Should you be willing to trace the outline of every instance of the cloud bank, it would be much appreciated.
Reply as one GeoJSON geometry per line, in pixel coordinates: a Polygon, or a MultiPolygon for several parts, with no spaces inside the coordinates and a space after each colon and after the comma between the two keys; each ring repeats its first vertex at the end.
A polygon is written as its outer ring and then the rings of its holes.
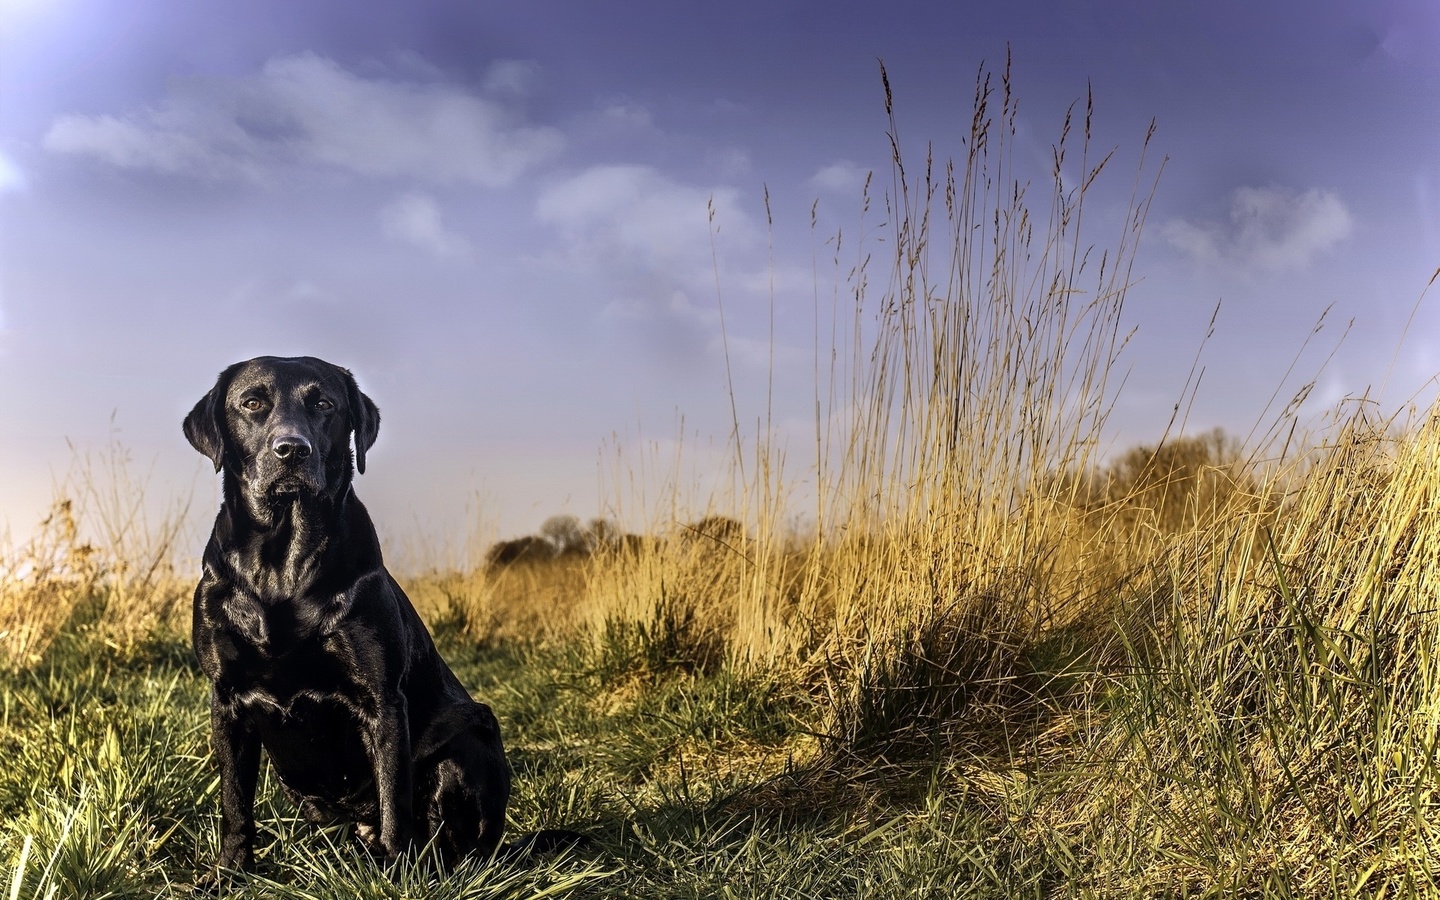
{"type": "Polygon", "coordinates": [[[1239,188],[1232,193],[1228,222],[1197,223],[1177,218],[1162,226],[1162,236],[1170,245],[1204,264],[1223,266],[1248,272],[1269,274],[1306,269],[1318,255],[1334,247],[1352,232],[1353,220],[1345,204],[1335,193],[1314,189],[1301,193],[1278,186],[1239,188]]]}
{"type": "Polygon", "coordinates": [[[608,268],[619,265],[666,277],[671,283],[689,287],[713,285],[713,263],[711,253],[711,209],[721,242],[745,245],[755,236],[752,220],[741,208],[736,189],[724,187],[704,188],[677,182],[651,166],[601,164],[543,189],[536,204],[537,219],[559,230],[577,263],[608,268]]]}
{"type": "Polygon", "coordinates": [[[4,154],[0,152],[0,194],[23,191],[26,187],[27,182],[23,172],[17,165],[4,154]]]}
{"type": "Polygon", "coordinates": [[[409,192],[401,195],[380,211],[380,225],[387,238],[412,245],[440,258],[460,258],[470,255],[471,248],[465,239],[444,226],[438,204],[434,198],[421,192],[409,192]]]}
{"type": "Polygon", "coordinates": [[[841,160],[821,168],[808,180],[811,186],[824,191],[840,194],[849,194],[857,197],[870,175],[870,170],[848,160],[841,160]]]}
{"type": "MultiPolygon", "coordinates": [[[[758,224],[743,208],[738,191],[731,187],[695,185],[676,180],[652,167],[640,165],[604,165],[592,167],[547,187],[537,200],[536,218],[558,231],[564,256],[558,261],[596,281],[602,291],[601,318],[622,322],[677,373],[696,371],[701,359],[714,364],[722,352],[721,315],[715,299],[717,266],[728,304],[743,306],[751,292],[747,287],[733,292],[728,288],[751,281],[747,274],[764,265],[758,224]]],[[[768,366],[768,343],[764,353],[752,349],[731,320],[728,337],[729,352],[742,366],[757,358],[768,366]]]]}
{"type": "MultiPolygon", "coordinates": [[[[475,94],[455,85],[398,81],[361,77],[312,52],[272,59],[255,75],[240,79],[193,79],[176,82],[160,105],[127,115],[62,115],[53,122],[42,140],[45,148],[53,152],[86,156],[120,168],[219,180],[240,179],[262,181],[279,165],[324,166],[368,177],[405,177],[436,184],[507,185],[531,168],[557,155],[564,141],[557,129],[528,124],[519,112],[494,97],[475,94]]],[[[494,94],[519,94],[534,71],[520,62],[508,61],[494,73],[494,94]]]]}

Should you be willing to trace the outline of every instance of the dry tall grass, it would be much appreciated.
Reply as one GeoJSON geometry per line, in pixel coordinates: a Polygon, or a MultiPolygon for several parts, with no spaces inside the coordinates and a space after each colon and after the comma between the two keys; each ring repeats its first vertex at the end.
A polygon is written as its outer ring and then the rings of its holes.
{"type": "MultiPolygon", "coordinates": [[[[785,533],[783,448],[737,448],[738,491],[719,505],[748,523],[744,537],[669,541],[642,555],[593,557],[577,620],[600,646],[625,633],[659,649],[652,657],[758,668],[808,688],[829,710],[818,766],[846,777],[879,777],[910,761],[988,759],[984,771],[1048,769],[1054,794],[1026,801],[1025,841],[1095,853],[1089,885],[1107,895],[1277,890],[1301,895],[1435,889],[1440,878],[1436,751],[1440,719],[1437,666],[1437,408],[1415,427],[1371,428],[1359,414],[1269,460],[1216,434],[1168,438],[1104,464],[1095,457],[1116,386],[1123,302],[1150,195],[1140,175],[1113,245],[1099,251],[1081,237],[1087,197],[1112,155],[1092,159],[1089,97],[1073,149],[1069,116],[1061,129],[1046,214],[1035,215],[1011,162],[1015,107],[1006,71],[997,94],[982,74],[964,161],[907,170],[892,117],[893,183],[884,196],[890,269],[873,286],[869,248],[859,246],[846,283],[854,309],[836,315],[852,355],[819,390],[815,469],[821,488],[811,540],[785,533]]],[[[996,790],[1010,804],[1029,790],[1019,774],[996,790]]]]}
{"type": "MultiPolygon", "coordinates": [[[[1113,154],[1093,152],[1091,101],[1065,116],[1041,213],[1036,212],[1013,159],[1016,108],[1007,67],[994,85],[988,72],[979,77],[964,160],[908,168],[885,82],[893,154],[892,185],[876,198],[867,185],[865,207],[883,206],[883,239],[890,269],[875,277],[871,245],[835,239],[837,272],[842,251],[855,259],[832,311],[835,358],[818,387],[814,474],[819,485],[813,539],[801,543],[785,532],[783,449],[759,439],[753,449],[737,447],[738,488],[728,507],[751,527],[747,541],[674,543],[682,551],[597,565],[592,578],[590,622],[662,622],[677,602],[688,610],[687,631],[735,663],[776,668],[830,693],[835,749],[874,758],[921,737],[930,744],[977,707],[1009,708],[1029,675],[1025,654],[1051,630],[1112,601],[1097,575],[1126,574],[1144,565],[1121,530],[1143,531],[1137,496],[1176,475],[1158,472],[1168,448],[1147,461],[1149,480],[1120,493],[1117,479],[1098,503],[1089,479],[1114,395],[1118,356],[1128,338],[1120,323],[1133,257],[1150,199],[1144,152],[1112,247],[1096,251],[1083,229],[1091,196],[1113,154]]],[[[1171,529],[1188,515],[1174,502],[1165,507],[1171,529]]]]}
{"type": "Polygon", "coordinates": [[[187,610],[194,580],[176,569],[179,539],[185,519],[186,504],[178,504],[155,523],[147,512],[148,477],[138,475],[127,451],[114,440],[99,451],[75,451],[70,474],[58,487],[52,509],[27,542],[0,552],[0,664],[9,667],[34,665],[66,626],[92,631],[111,643],[130,645],[159,629],[178,627],[187,610]]]}
{"type": "Polygon", "coordinates": [[[1128,622],[1135,670],[1103,682],[1119,703],[1086,750],[1091,764],[1106,772],[1107,790],[1083,786],[1054,811],[1105,849],[1142,843],[1146,865],[1096,873],[1100,884],[1146,891],[1251,891],[1274,884],[1300,896],[1433,892],[1440,872],[1436,753],[1440,727],[1440,670],[1436,664],[1440,483],[1436,409],[1417,426],[1394,432],[1376,428],[1360,413],[1339,424],[1327,442],[1274,478],[1289,488],[1279,510],[1237,511],[1214,526],[1178,535],[1155,560],[1140,596],[1163,615],[1128,622]]]}

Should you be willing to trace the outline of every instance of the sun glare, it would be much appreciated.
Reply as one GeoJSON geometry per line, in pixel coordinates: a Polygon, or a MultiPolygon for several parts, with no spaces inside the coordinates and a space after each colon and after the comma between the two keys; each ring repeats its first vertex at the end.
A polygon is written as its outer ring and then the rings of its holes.
{"type": "Polygon", "coordinates": [[[8,33],[31,22],[39,16],[59,6],[63,0],[0,0],[0,34],[8,33]]]}

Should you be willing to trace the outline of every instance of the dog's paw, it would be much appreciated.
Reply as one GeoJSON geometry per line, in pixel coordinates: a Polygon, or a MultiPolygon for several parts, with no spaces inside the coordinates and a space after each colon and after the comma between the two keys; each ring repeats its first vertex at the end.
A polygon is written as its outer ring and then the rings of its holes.
{"type": "Polygon", "coordinates": [[[372,825],[363,822],[354,824],[352,836],[362,849],[373,856],[384,856],[384,849],[381,843],[379,829],[372,825]]]}
{"type": "Polygon", "coordinates": [[[383,835],[380,827],[366,823],[356,823],[352,835],[362,849],[377,859],[386,860],[394,860],[404,856],[414,855],[417,845],[408,833],[387,840],[383,835]]]}

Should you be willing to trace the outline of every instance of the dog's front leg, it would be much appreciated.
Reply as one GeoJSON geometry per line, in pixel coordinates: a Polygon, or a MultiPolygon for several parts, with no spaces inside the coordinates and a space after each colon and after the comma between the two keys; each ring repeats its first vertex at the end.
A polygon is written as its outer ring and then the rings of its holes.
{"type": "Polygon", "coordinates": [[[216,687],[211,694],[211,719],[213,752],[219,768],[222,815],[222,845],[219,863],[222,868],[249,871],[253,866],[253,844],[256,830],[254,818],[254,798],[259,768],[261,742],[253,727],[233,699],[222,695],[216,687]]]}
{"type": "Polygon", "coordinates": [[[380,843],[387,855],[394,857],[405,851],[412,839],[412,765],[407,703],[403,694],[395,692],[378,699],[369,732],[369,748],[380,810],[380,843]]]}

